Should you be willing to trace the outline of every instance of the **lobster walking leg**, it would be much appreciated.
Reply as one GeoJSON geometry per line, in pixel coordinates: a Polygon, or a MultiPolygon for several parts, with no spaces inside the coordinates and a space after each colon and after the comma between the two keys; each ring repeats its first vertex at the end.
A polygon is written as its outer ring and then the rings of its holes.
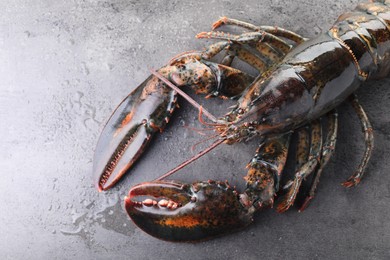
{"type": "Polygon", "coordinates": [[[295,172],[299,171],[308,160],[309,154],[310,142],[309,129],[308,125],[298,130],[298,142],[296,154],[296,161],[295,172]]]}
{"type": "MultiPolygon", "coordinates": [[[[247,44],[256,48],[259,52],[259,53],[264,55],[274,63],[279,62],[291,48],[291,46],[277,36],[283,37],[292,41],[296,44],[299,44],[307,39],[291,31],[274,26],[256,26],[252,24],[237,20],[225,17],[223,17],[211,25],[213,31],[223,25],[233,25],[254,31],[262,33],[262,38],[259,42],[257,39],[247,44]],[[274,41],[276,42],[276,46],[271,46],[274,41]],[[282,53],[280,49],[284,50],[284,54],[282,53]],[[282,48],[277,48],[277,46],[282,46],[282,48]]],[[[254,58],[253,60],[253,55],[241,47],[237,49],[237,45],[231,45],[232,48],[228,48],[228,53],[222,62],[222,64],[227,65],[231,64],[235,56],[240,56],[238,57],[247,62],[259,70],[260,72],[265,71],[258,67],[254,58]],[[237,53],[232,54],[233,51],[237,53]],[[253,62],[256,64],[251,64],[253,62]]],[[[214,38],[214,36],[225,36],[224,32],[204,32],[197,35],[197,38],[214,38]]],[[[225,39],[230,43],[232,37],[229,34],[225,39]]],[[[238,39],[238,36],[234,37],[238,39]]]]}
{"type": "Polygon", "coordinates": [[[273,35],[283,37],[293,41],[297,43],[301,43],[307,39],[303,37],[296,33],[283,28],[278,27],[274,26],[258,26],[242,21],[225,17],[221,17],[219,20],[214,23],[213,22],[212,29],[214,30],[219,27],[223,25],[233,25],[237,26],[254,31],[264,31],[273,35]]]}
{"type": "MultiPolygon", "coordinates": [[[[226,58],[220,64],[230,66],[235,56],[247,63],[253,67],[261,73],[265,71],[272,65],[280,61],[283,56],[279,53],[277,57],[269,50],[264,50],[259,52],[265,57],[263,58],[258,56],[246,49],[244,46],[234,42],[228,41],[222,41],[211,45],[202,53],[202,58],[208,60],[220,52],[225,49],[227,52],[226,58]]],[[[205,38],[200,36],[197,38],[205,38]]]]}
{"type": "Polygon", "coordinates": [[[217,31],[213,31],[209,32],[202,32],[196,35],[197,38],[218,39],[236,42],[242,44],[252,44],[256,42],[265,42],[276,48],[280,49],[284,53],[288,53],[292,46],[280,38],[272,34],[265,32],[254,32],[244,33],[239,35],[235,35],[231,34],[227,35],[226,33],[217,31]]]}
{"type": "MultiPolygon", "coordinates": [[[[257,32],[265,32],[275,36],[282,37],[292,41],[296,44],[301,43],[307,39],[296,33],[283,28],[278,27],[274,26],[256,26],[252,24],[242,21],[226,17],[222,17],[212,25],[212,30],[216,29],[223,25],[233,25],[257,32]]],[[[281,55],[279,50],[276,50],[267,43],[257,41],[252,44],[260,53],[267,54],[268,57],[275,61],[280,61],[284,55],[281,55]]],[[[281,41],[283,43],[287,46],[287,42],[281,41]]]]}
{"type": "Polygon", "coordinates": [[[291,134],[292,133],[288,133],[278,137],[268,139],[263,143],[260,146],[257,150],[255,155],[248,165],[248,172],[245,178],[247,185],[245,192],[241,196],[241,200],[244,205],[251,206],[253,205],[256,208],[271,206],[273,206],[274,198],[278,189],[282,170],[283,170],[287,157],[291,134]]]}
{"type": "MultiPolygon", "coordinates": [[[[259,54],[258,56],[262,57],[262,60],[269,65],[271,64],[275,64],[281,61],[285,55],[286,53],[282,51],[274,46],[272,46],[266,41],[254,41],[246,44],[247,45],[257,51],[259,54]]],[[[237,44],[235,50],[239,45],[243,50],[247,49],[242,45],[237,44]]],[[[244,60],[245,62],[245,59],[241,59],[244,60]]]]}
{"type": "MultiPolygon", "coordinates": [[[[224,32],[215,31],[210,32],[203,32],[198,34],[196,38],[206,38],[221,39],[233,44],[227,48],[228,52],[225,62],[229,65],[232,61],[234,56],[236,56],[254,67],[262,73],[273,64],[280,62],[293,46],[288,44],[282,39],[269,32],[264,31],[252,33],[244,33],[240,35],[225,34],[224,32]],[[258,51],[261,56],[258,56],[246,49],[246,45],[252,47],[258,51]]],[[[289,31],[283,29],[279,31],[274,28],[267,30],[280,34],[286,38],[292,40],[296,44],[298,44],[306,39],[289,31]]]]}
{"type": "Polygon", "coordinates": [[[336,110],[333,110],[327,114],[327,133],[326,138],[324,142],[321,158],[320,164],[318,168],[314,174],[314,177],[311,184],[310,189],[299,210],[302,211],[306,209],[312,199],[314,198],[317,187],[324,168],[329,161],[335,150],[336,143],[337,139],[337,135],[338,117],[336,110]]]}
{"type": "Polygon", "coordinates": [[[225,65],[226,66],[231,66],[232,63],[235,57],[235,55],[230,53],[228,53],[228,55],[227,53],[223,59],[222,58],[221,64],[225,65]]]}
{"type": "MultiPolygon", "coordinates": [[[[283,52],[275,54],[269,49],[263,47],[266,45],[255,43],[254,45],[260,45],[255,47],[260,53],[260,55],[257,55],[252,52],[245,46],[230,41],[230,40],[225,43],[230,43],[226,47],[227,54],[223,60],[222,59],[222,64],[229,66],[232,63],[234,58],[236,57],[245,62],[257,70],[261,74],[265,72],[273,65],[279,62],[284,56],[283,52]]],[[[253,44],[248,44],[249,46],[253,45],[253,44]]],[[[203,36],[198,38],[204,38],[203,36]]]]}
{"type": "Polygon", "coordinates": [[[359,184],[363,176],[369,160],[371,156],[374,145],[374,139],[372,127],[366,114],[364,110],[358,101],[357,96],[353,94],[350,99],[351,103],[357,114],[361,122],[363,132],[365,137],[366,149],[364,155],[360,164],[356,172],[345,182],[342,185],[346,187],[350,187],[355,186],[359,184]]]}
{"type": "Polygon", "coordinates": [[[201,57],[204,59],[209,60],[225,49],[231,45],[231,43],[224,41],[220,41],[209,46],[203,51],[201,57]]]}
{"type": "Polygon", "coordinates": [[[238,58],[243,61],[247,63],[259,71],[260,74],[266,71],[271,65],[275,63],[279,60],[271,60],[271,62],[264,60],[260,57],[251,52],[244,47],[236,44],[237,45],[233,45],[229,50],[229,53],[231,53],[238,58]]]}
{"type": "Polygon", "coordinates": [[[322,147],[322,129],[321,122],[319,119],[312,122],[311,127],[311,141],[309,158],[307,162],[296,172],[295,177],[286,195],[282,199],[277,208],[277,212],[284,212],[290,208],[294,203],[302,183],[305,177],[314,171],[318,164],[320,159],[322,147]]]}
{"type": "MultiPolygon", "coordinates": [[[[230,66],[232,62],[234,57],[238,57],[243,60],[247,59],[249,64],[256,68],[259,72],[264,71],[267,65],[265,61],[261,60],[261,58],[256,56],[248,51],[246,51],[239,45],[230,41],[220,41],[209,46],[206,50],[202,52],[202,58],[208,60],[209,60],[216,55],[225,49],[227,52],[227,56],[226,54],[227,59],[222,61],[221,64],[226,66],[230,66]]],[[[197,38],[202,38],[201,36],[197,38]]]]}

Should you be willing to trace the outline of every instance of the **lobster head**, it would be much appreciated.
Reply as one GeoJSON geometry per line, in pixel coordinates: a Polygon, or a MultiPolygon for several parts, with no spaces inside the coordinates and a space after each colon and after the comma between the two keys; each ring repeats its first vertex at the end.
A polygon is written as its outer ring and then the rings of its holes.
{"type": "Polygon", "coordinates": [[[245,227],[252,222],[252,212],[241,204],[238,193],[226,183],[210,181],[206,182],[198,182],[191,184],[184,184],[174,181],[156,181],[154,182],[142,183],[132,188],[129,192],[129,196],[125,198],[125,208],[131,218],[137,226],[147,233],[159,239],[171,241],[194,241],[205,240],[233,230],[245,227]]]}

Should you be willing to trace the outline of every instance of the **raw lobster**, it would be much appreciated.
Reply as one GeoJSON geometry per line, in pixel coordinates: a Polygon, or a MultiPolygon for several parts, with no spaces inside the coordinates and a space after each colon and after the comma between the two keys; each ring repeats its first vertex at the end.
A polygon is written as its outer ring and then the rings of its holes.
{"type": "Polygon", "coordinates": [[[337,135],[337,115],[335,108],[346,100],[350,100],[361,121],[366,143],[366,150],[357,171],[342,185],[349,187],[357,185],[362,178],[373,148],[373,136],[371,124],[353,92],[366,80],[386,77],[390,71],[390,1],[372,1],[357,6],[354,11],[342,14],[331,29],[310,40],[285,29],[271,26],[257,26],[224,17],[212,25],[214,30],[223,25],[234,25],[251,30],[238,36],[216,31],[198,34],[197,38],[209,38],[222,40],[199,52],[187,52],[172,59],[168,65],[162,67],[131,93],[117,108],[105,127],[97,145],[94,161],[95,183],[99,190],[106,190],[114,185],[141,155],[154,133],[163,129],[176,106],[178,87],[190,86],[198,93],[205,94],[209,97],[238,97],[237,105],[223,117],[217,119],[200,108],[200,120],[205,124],[212,126],[217,135],[216,140],[209,148],[155,181],[140,184],[132,188],[125,200],[125,207],[132,220],[144,231],[158,238],[173,241],[194,241],[207,239],[251,224],[255,211],[273,206],[275,196],[285,190],[285,194],[278,200],[277,210],[282,213],[293,205],[302,184],[309,175],[313,175],[310,189],[300,208],[304,209],[313,197],[320,177],[335,148],[337,135]],[[261,136],[261,142],[255,155],[248,165],[245,190],[240,194],[226,182],[204,181],[187,184],[176,181],[163,180],[169,175],[222,143],[231,144],[249,140],[256,136],[261,136]],[[291,136],[294,131],[298,131],[298,143],[296,155],[296,169],[294,178],[280,189],[280,177],[286,161],[291,136]],[[230,66],[236,56],[259,71],[259,75],[255,78],[244,72],[230,66]],[[222,51],[227,54],[220,64],[209,60],[222,51]],[[324,130],[321,123],[322,116],[326,118],[327,125],[324,130]],[[213,123],[203,122],[203,114],[213,123]]]}

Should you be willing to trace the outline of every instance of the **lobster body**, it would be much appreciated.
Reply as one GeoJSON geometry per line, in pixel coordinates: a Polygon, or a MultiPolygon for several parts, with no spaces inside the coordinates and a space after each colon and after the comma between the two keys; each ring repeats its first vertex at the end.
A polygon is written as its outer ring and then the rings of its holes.
{"type": "MultiPolygon", "coordinates": [[[[356,6],[354,11],[341,15],[331,29],[310,40],[281,28],[265,26],[259,27],[225,17],[213,25],[214,29],[223,24],[231,24],[257,31],[236,36],[227,36],[222,33],[201,33],[199,38],[216,38],[226,40],[210,46],[203,52],[188,52],[176,57],[167,65],[158,70],[161,77],[151,76],[130,94],[117,109],[108,122],[99,141],[95,154],[94,172],[99,190],[105,190],[114,185],[139,157],[151,139],[152,134],[163,129],[176,105],[176,92],[168,86],[167,80],[179,87],[190,86],[199,93],[215,96],[229,97],[240,96],[236,106],[222,118],[212,124],[220,143],[232,144],[250,139],[255,136],[262,136],[262,142],[254,157],[248,165],[249,170],[245,179],[248,187],[240,194],[226,183],[210,181],[185,184],[175,181],[155,181],[140,184],[132,188],[125,200],[125,207],[129,215],[138,226],[148,233],[160,239],[178,241],[202,240],[243,227],[251,223],[253,214],[260,209],[272,206],[279,191],[280,176],[286,162],[291,133],[296,130],[300,133],[295,178],[283,187],[289,190],[277,209],[281,212],[287,210],[294,202],[300,186],[309,173],[315,175],[309,197],[305,204],[312,198],[320,176],[334,149],[337,131],[337,113],[330,112],[347,99],[365,80],[385,78],[390,73],[390,1],[376,1],[356,6]],[[260,70],[260,75],[256,78],[229,66],[234,55],[260,70]],[[227,55],[221,64],[208,61],[222,50],[227,50],[227,55]],[[328,119],[327,134],[323,145],[322,129],[319,118],[325,115],[328,119]],[[266,55],[270,63],[251,53],[250,48],[266,55]],[[283,37],[296,43],[295,49],[277,37],[283,37]],[[308,132],[306,125],[310,125],[311,135],[308,132]]],[[[371,127],[365,114],[356,99],[353,104],[362,122],[368,148],[359,169],[344,185],[349,187],[359,183],[370,156],[373,144],[371,127]]]]}
{"type": "Polygon", "coordinates": [[[251,120],[259,122],[256,130],[262,135],[267,134],[281,133],[295,129],[323,115],[338,106],[360,86],[367,79],[377,79],[385,77],[390,73],[390,7],[379,3],[359,4],[355,11],[341,15],[332,28],[315,38],[302,43],[292,50],[268,77],[261,77],[246,90],[241,97],[236,108],[228,114],[232,122],[244,116],[247,121],[251,120]],[[248,118],[247,113],[252,115],[248,118]]]}

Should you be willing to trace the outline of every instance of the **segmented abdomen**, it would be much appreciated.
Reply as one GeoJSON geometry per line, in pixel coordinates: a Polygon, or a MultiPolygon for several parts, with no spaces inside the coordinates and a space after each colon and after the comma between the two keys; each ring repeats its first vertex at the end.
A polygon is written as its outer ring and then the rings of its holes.
{"type": "Polygon", "coordinates": [[[359,74],[363,79],[370,78],[382,78],[389,75],[390,69],[390,1],[375,1],[375,2],[359,4],[353,11],[342,14],[331,29],[329,30],[329,34],[347,48],[355,61],[359,74]]]}
{"type": "Polygon", "coordinates": [[[339,105],[360,86],[362,82],[368,79],[386,77],[390,71],[390,1],[359,4],[354,11],[345,13],[341,15],[331,29],[314,38],[299,45],[288,54],[280,65],[271,75],[256,83],[241,97],[239,108],[243,110],[256,110],[255,118],[259,118],[262,123],[258,128],[260,133],[279,132],[294,129],[323,115],[339,105]],[[258,96],[252,93],[262,93],[258,96]]]}
{"type": "Polygon", "coordinates": [[[296,129],[334,109],[347,99],[366,79],[381,78],[390,75],[390,0],[359,4],[353,12],[348,12],[341,15],[332,27],[317,37],[306,41],[298,45],[287,54],[281,63],[272,70],[255,81],[242,95],[236,108],[231,112],[232,118],[242,117],[246,122],[257,122],[256,131],[262,135],[285,132],[296,129]]]}

